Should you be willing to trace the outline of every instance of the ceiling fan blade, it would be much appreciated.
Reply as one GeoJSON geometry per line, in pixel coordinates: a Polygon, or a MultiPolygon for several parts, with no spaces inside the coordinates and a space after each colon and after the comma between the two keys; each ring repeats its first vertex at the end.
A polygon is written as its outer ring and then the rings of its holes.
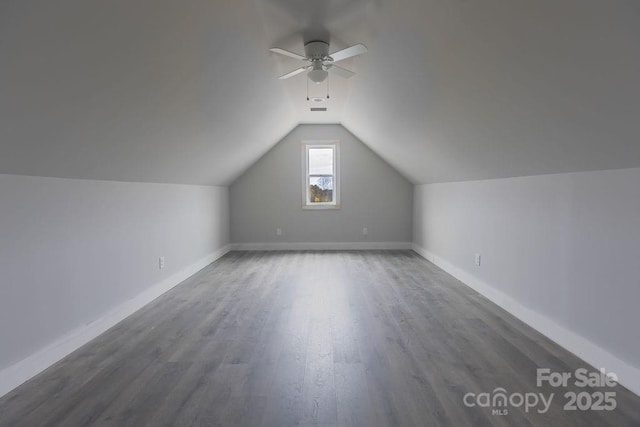
{"type": "Polygon", "coordinates": [[[333,62],[337,62],[354,56],[362,54],[367,52],[367,48],[362,44],[357,44],[352,46],[338,51],[329,56],[333,59],[333,62]]]}
{"type": "Polygon", "coordinates": [[[310,67],[303,67],[296,69],[277,78],[282,79],[286,79],[292,77],[301,73],[307,70],[310,67]]]}
{"type": "Polygon", "coordinates": [[[286,50],[279,48],[270,48],[269,50],[272,52],[296,59],[302,60],[306,60],[307,59],[303,56],[286,50]]]}
{"type": "Polygon", "coordinates": [[[337,75],[344,78],[349,78],[355,75],[355,73],[349,70],[339,66],[332,64],[327,64],[327,69],[329,72],[337,75]]]}

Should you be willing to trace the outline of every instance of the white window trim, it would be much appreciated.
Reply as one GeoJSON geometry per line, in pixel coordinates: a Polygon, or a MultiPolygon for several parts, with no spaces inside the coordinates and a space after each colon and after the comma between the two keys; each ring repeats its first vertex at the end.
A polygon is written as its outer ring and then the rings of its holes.
{"type": "Polygon", "coordinates": [[[302,144],[302,205],[303,209],[315,210],[340,209],[340,154],[340,145],[338,140],[323,140],[321,141],[303,141],[302,144]],[[334,185],[333,202],[317,203],[309,203],[309,196],[309,158],[308,153],[310,148],[333,148],[333,169],[334,185]]]}

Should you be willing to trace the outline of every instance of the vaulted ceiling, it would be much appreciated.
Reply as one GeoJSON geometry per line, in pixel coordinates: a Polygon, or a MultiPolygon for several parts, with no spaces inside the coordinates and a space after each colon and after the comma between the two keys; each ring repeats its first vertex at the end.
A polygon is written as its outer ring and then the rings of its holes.
{"type": "MultiPolygon", "coordinates": [[[[452,181],[640,166],[640,3],[634,0],[311,0],[110,0],[6,0],[0,3],[0,173],[92,179],[227,185],[299,123],[340,123],[415,183],[452,181]],[[351,80],[329,77],[327,112],[310,112],[304,74],[283,82],[275,77],[301,65],[294,60],[268,52],[274,46],[302,53],[304,42],[318,38],[330,41],[332,52],[355,43],[365,43],[370,52],[340,64],[358,73],[351,80]]],[[[325,85],[311,85],[310,90],[326,93],[325,85]]]]}

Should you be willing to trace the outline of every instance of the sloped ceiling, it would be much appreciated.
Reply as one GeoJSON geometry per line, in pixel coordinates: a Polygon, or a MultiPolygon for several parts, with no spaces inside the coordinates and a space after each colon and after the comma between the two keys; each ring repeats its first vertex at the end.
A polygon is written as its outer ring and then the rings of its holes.
{"type": "Polygon", "coordinates": [[[169,0],[144,1],[140,0],[18,0],[0,3],[0,103],[0,172],[89,179],[196,184],[228,184],[297,124],[297,117],[285,87],[274,76],[278,73],[272,66],[262,18],[253,1],[169,0]]]}
{"type": "MultiPolygon", "coordinates": [[[[7,0],[0,3],[0,172],[57,177],[227,185],[299,123],[341,123],[415,183],[452,181],[640,166],[640,3],[634,0],[393,0],[158,0],[151,2],[139,0],[7,0]],[[341,64],[358,73],[353,79],[329,78],[327,113],[310,113],[304,74],[283,82],[275,77],[300,65],[296,61],[267,52],[272,45],[302,53],[304,42],[319,38],[331,41],[331,52],[358,42],[368,45],[369,53],[341,64]]],[[[325,85],[310,85],[320,95],[328,92],[325,85]]]]}

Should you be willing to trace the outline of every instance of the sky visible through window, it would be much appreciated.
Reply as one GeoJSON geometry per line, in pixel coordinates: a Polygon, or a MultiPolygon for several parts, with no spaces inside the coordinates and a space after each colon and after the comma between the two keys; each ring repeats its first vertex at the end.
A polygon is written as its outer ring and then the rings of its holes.
{"type": "Polygon", "coordinates": [[[327,190],[332,190],[333,188],[333,179],[330,177],[310,177],[310,183],[308,183],[312,186],[315,185],[322,189],[327,190]]]}

